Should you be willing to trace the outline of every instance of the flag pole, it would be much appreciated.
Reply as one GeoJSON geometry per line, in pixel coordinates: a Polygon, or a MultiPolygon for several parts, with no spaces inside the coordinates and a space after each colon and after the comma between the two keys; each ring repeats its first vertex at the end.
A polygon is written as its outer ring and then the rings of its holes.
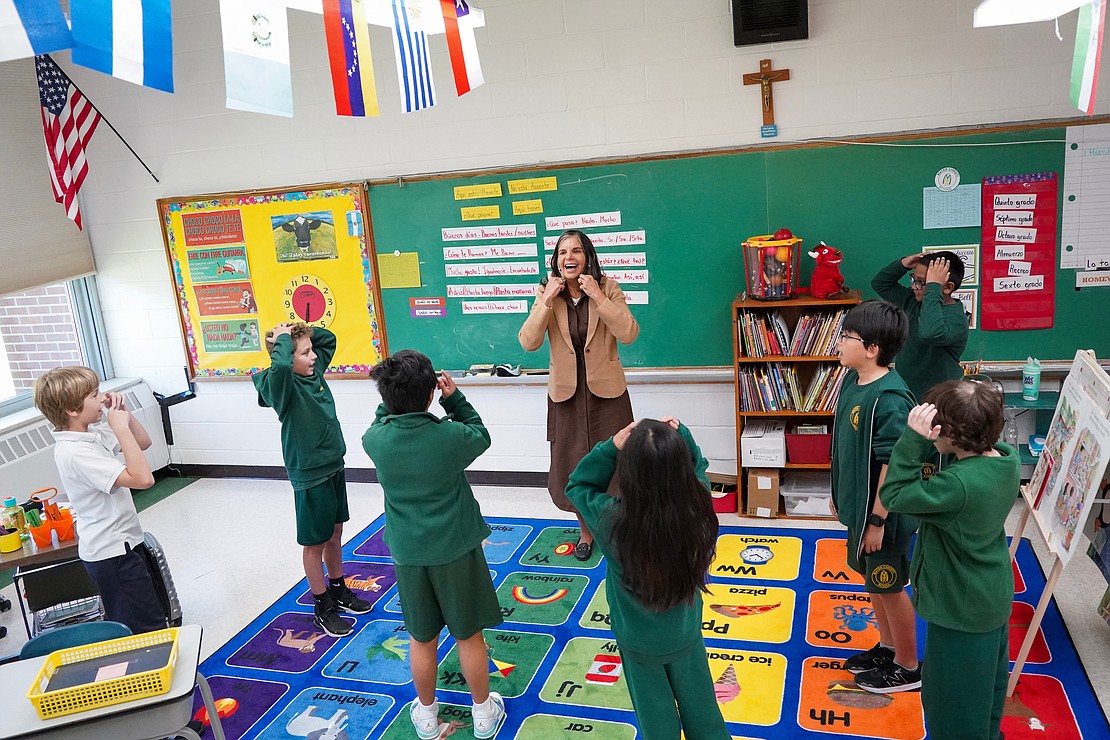
{"type": "MultiPolygon", "coordinates": [[[[107,124],[120,140],[156,182],[161,182],[158,178],[106,117],[92,102],[91,100],[62,68],[54,62],[55,66],[59,69],[69,82],[85,99],[89,104],[100,116],[102,121],[107,124]]],[[[53,61],[52,57],[45,55],[49,58],[53,61]]]]}

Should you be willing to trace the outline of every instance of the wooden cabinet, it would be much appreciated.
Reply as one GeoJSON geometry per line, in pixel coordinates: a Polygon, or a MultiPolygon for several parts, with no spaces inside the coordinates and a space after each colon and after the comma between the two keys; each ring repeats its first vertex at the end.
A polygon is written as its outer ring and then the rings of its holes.
{"type": "MultiPolygon", "coordinates": [[[[831,428],[835,407],[835,393],[846,370],[840,366],[836,352],[836,340],[846,311],[861,301],[859,290],[839,299],[820,300],[805,296],[779,301],[754,300],[740,294],[732,304],[738,481],[746,479],[741,450],[741,437],[746,423],[754,419],[765,418],[783,420],[789,429],[794,424],[821,424],[831,428]]],[[[787,461],[784,470],[829,470],[831,462],[795,463],[787,461]]],[[[742,496],[738,513],[745,513],[742,496]]]]}

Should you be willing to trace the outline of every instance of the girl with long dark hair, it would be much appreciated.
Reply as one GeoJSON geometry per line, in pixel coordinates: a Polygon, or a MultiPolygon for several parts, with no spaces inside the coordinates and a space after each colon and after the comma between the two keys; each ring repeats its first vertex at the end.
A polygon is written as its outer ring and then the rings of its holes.
{"type": "Polygon", "coordinates": [[[606,588],[612,630],[621,654],[623,669],[643,739],[677,739],[681,729],[688,740],[720,740],[729,737],[716,698],[701,630],[702,592],[707,592],[707,571],[715,553],[718,526],[705,475],[708,464],[685,426],[669,417],[659,420],[645,419],[628,425],[611,438],[596,445],[571,474],[566,493],[592,531],[607,563],[606,588]],[[614,476],[619,484],[619,497],[607,493],[614,476]]]}

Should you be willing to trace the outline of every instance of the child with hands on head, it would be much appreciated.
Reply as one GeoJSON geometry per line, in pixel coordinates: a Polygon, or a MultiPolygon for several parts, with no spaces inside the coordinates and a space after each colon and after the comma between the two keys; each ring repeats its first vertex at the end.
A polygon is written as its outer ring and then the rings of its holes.
{"type": "Polygon", "coordinates": [[[920,527],[910,568],[914,607],[927,626],[921,693],[930,737],[984,740],[998,740],[1009,673],[1008,631],[1015,583],[1003,525],[1019,493],[1020,460],[1016,449],[998,440],[1004,422],[1003,396],[993,385],[973,380],[954,380],[935,385],[908,415],[907,427],[892,451],[886,479],[879,496],[888,509],[917,517],[920,527]],[[933,454],[933,449],[955,460],[927,480],[921,477],[921,463],[933,454]]]}
{"type": "Polygon", "coordinates": [[[642,737],[646,740],[677,738],[681,730],[688,740],[722,740],[730,738],[718,705],[701,630],[702,592],[707,592],[707,571],[714,556],[718,527],[705,474],[708,464],[686,427],[671,416],[660,420],[644,419],[627,425],[610,439],[598,443],[575,467],[565,492],[591,530],[606,560],[606,591],[613,634],[620,651],[624,673],[642,737]],[[607,493],[614,478],[619,482],[619,497],[607,493]]]}

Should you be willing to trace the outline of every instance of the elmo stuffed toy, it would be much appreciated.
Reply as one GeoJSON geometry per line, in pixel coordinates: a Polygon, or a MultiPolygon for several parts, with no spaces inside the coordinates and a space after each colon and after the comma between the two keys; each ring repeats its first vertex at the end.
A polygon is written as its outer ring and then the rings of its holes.
{"type": "Polygon", "coordinates": [[[827,245],[822,241],[815,250],[807,253],[817,261],[810,282],[810,292],[814,299],[825,299],[842,297],[848,293],[848,288],[844,285],[845,281],[839,267],[842,260],[842,251],[827,245]]]}

